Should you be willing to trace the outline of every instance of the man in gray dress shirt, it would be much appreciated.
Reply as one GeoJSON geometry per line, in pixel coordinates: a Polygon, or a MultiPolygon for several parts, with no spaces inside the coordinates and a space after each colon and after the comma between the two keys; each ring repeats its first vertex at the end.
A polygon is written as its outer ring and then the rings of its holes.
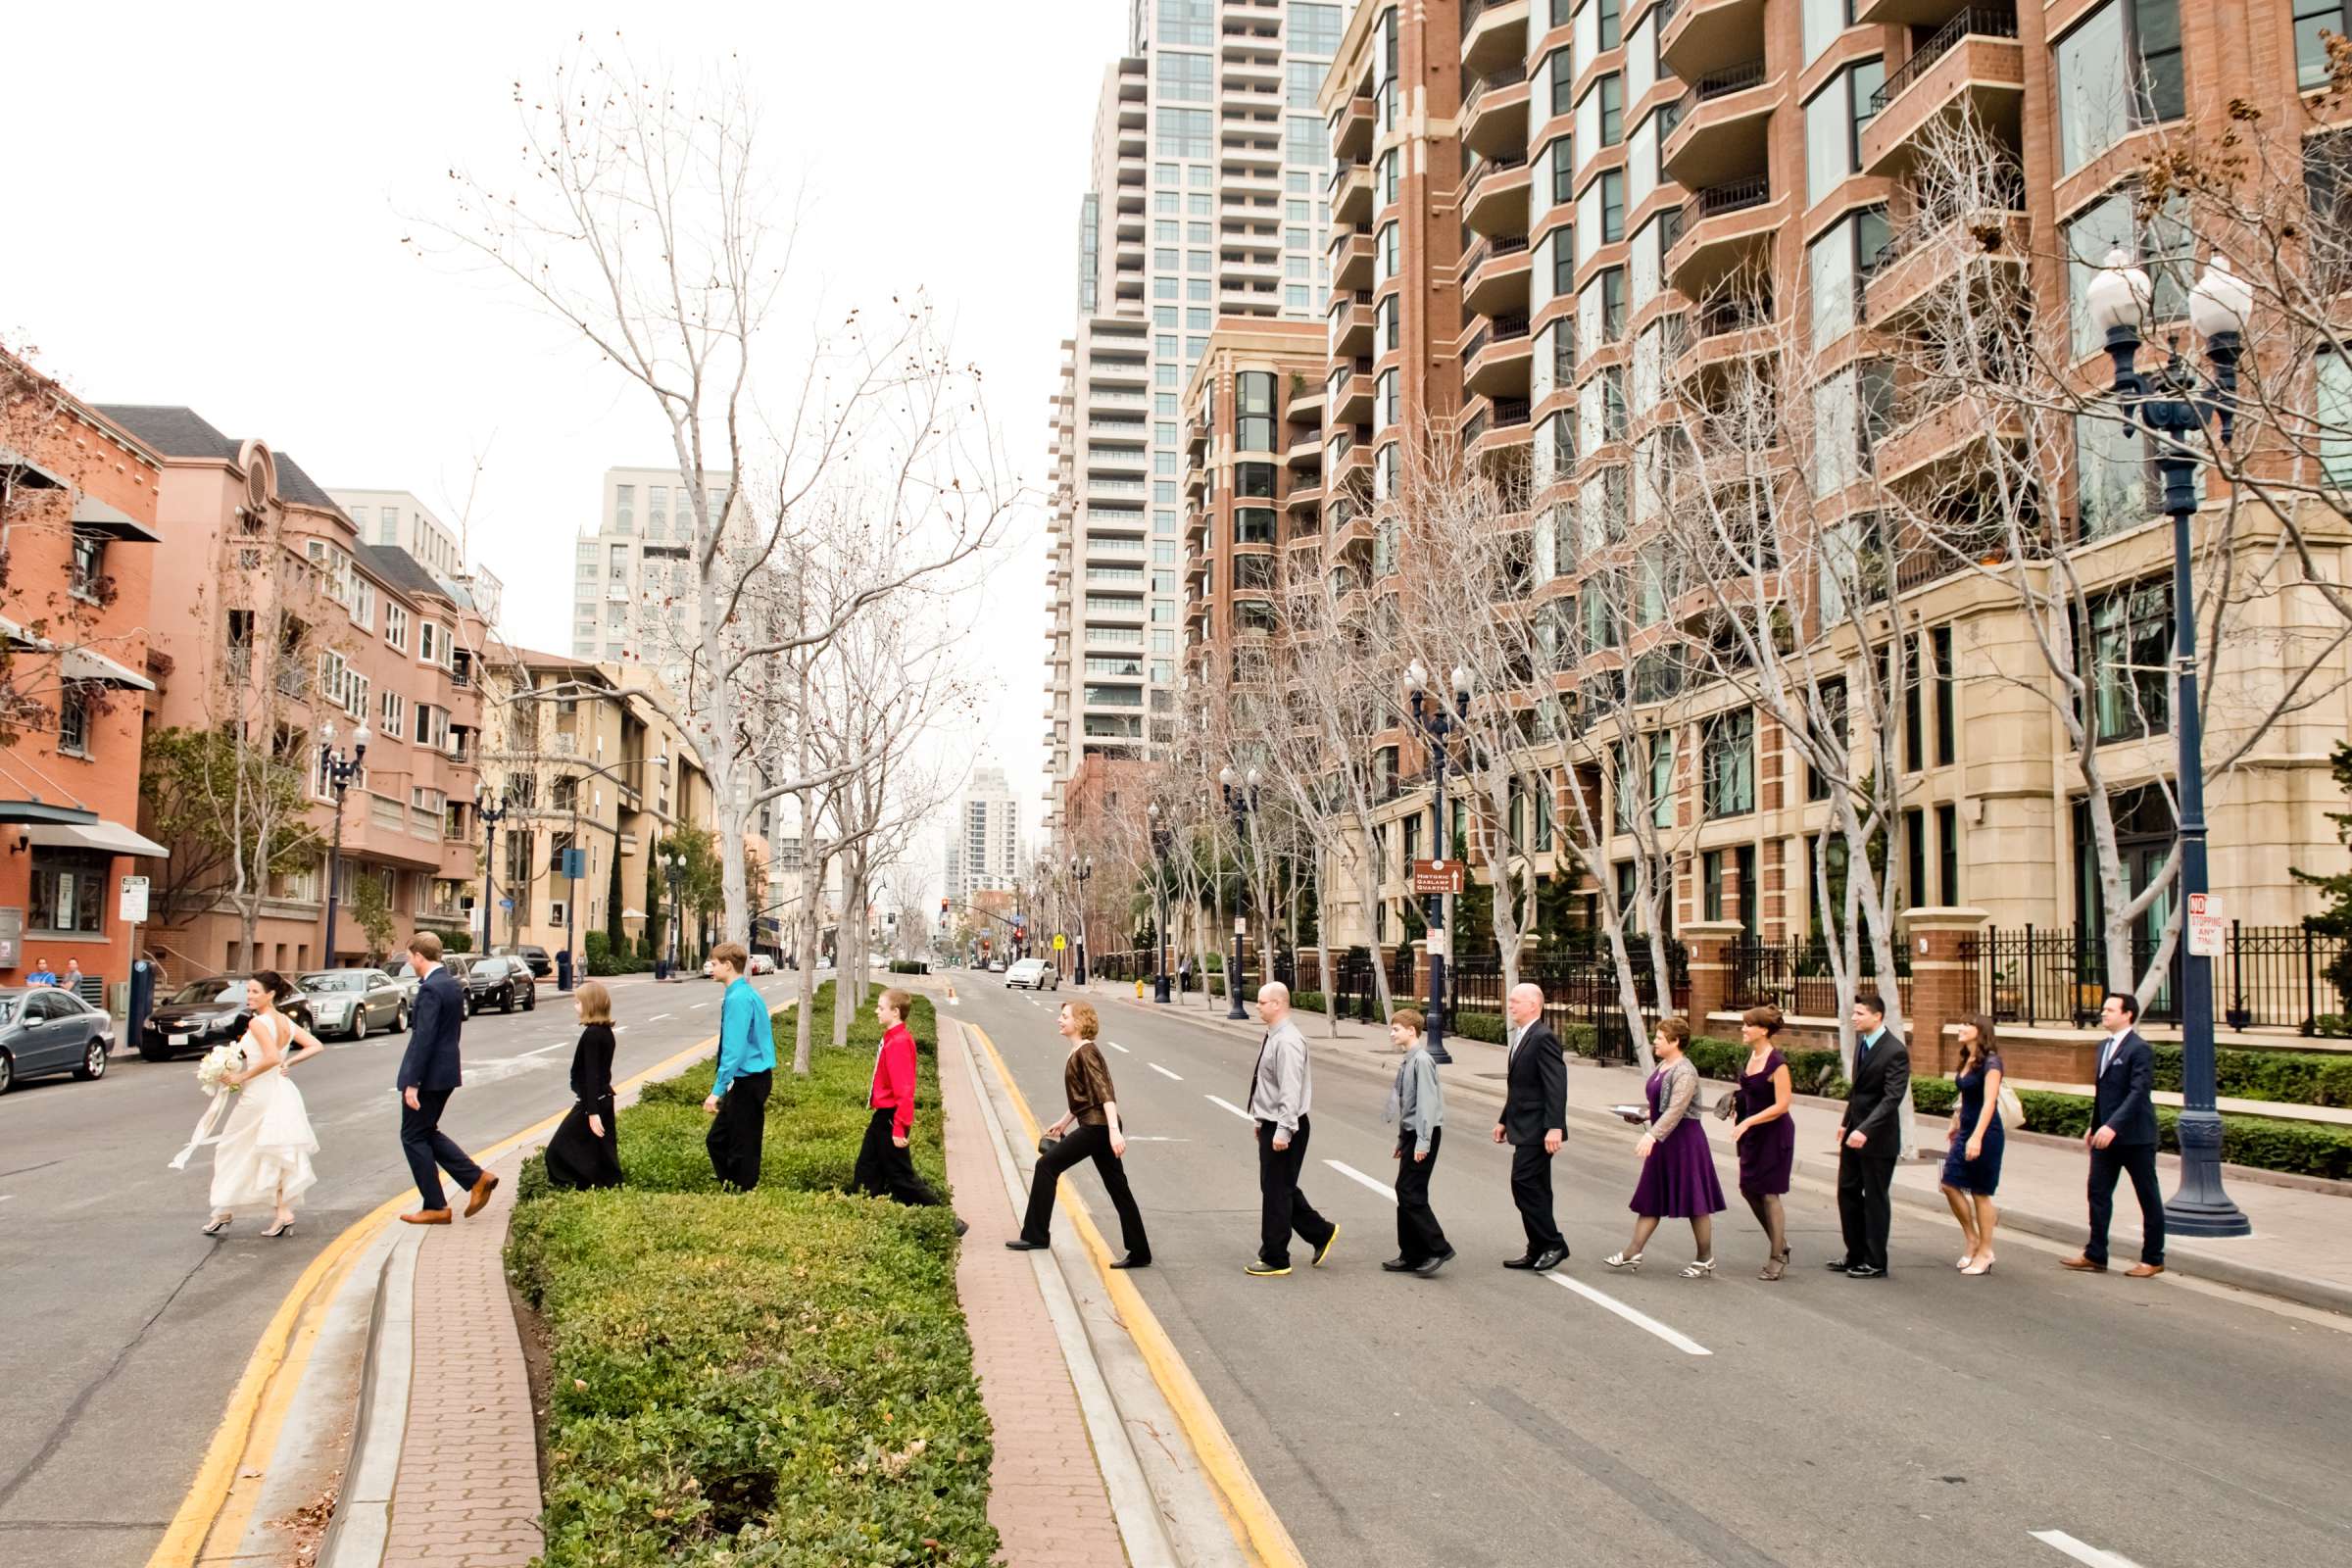
{"type": "Polygon", "coordinates": [[[1245,1270],[1255,1278],[1289,1274],[1289,1240],[1294,1233],[1312,1250],[1313,1265],[1322,1266],[1336,1241],[1338,1226],[1320,1214],[1298,1189],[1298,1175],[1305,1157],[1310,1133],[1311,1080],[1306,1041],[1290,1017],[1290,994],[1287,985],[1273,981],[1259,989],[1259,1014],[1267,1029],[1252,1076],[1247,1107],[1255,1125],[1261,1197],[1261,1241],[1258,1252],[1245,1270]]]}

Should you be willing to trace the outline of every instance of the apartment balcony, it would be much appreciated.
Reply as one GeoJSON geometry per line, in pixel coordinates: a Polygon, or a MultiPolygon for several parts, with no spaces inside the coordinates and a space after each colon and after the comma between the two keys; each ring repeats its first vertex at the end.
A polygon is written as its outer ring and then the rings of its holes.
{"type": "Polygon", "coordinates": [[[1328,187],[1332,218],[1335,224],[1349,223],[1361,226],[1369,223],[1374,212],[1370,166],[1362,163],[1344,163],[1337,167],[1328,187]]]}
{"type": "Polygon", "coordinates": [[[1761,56],[1713,71],[1689,84],[1680,101],[1680,121],[1660,150],[1665,176],[1692,188],[1719,185],[1765,170],[1769,158],[1768,131],[1783,81],[1767,75],[1765,62],[1761,56]]]}
{"type": "Polygon", "coordinates": [[[1755,176],[1692,191],[1684,204],[1684,233],[1666,257],[1667,282],[1690,299],[1703,299],[1724,279],[1744,267],[1768,267],[1772,236],[1788,217],[1788,197],[1775,195],[1766,176],[1755,176]]]}
{"type": "Polygon", "coordinates": [[[1298,385],[1293,390],[1285,408],[1285,416],[1292,423],[1309,426],[1318,439],[1326,398],[1325,388],[1320,381],[1298,385]]]}
{"type": "Polygon", "coordinates": [[[1090,385],[1107,384],[1114,387],[1142,389],[1148,382],[1150,372],[1147,361],[1141,358],[1131,360],[1107,357],[1094,357],[1086,367],[1090,385]]]}
{"type": "MultiPolygon", "coordinates": [[[[1324,493],[1318,480],[1310,478],[1293,484],[1284,499],[1283,506],[1287,512],[1302,514],[1311,519],[1318,516],[1324,493]]],[[[1302,538],[1317,539],[1321,537],[1310,522],[1302,527],[1295,528],[1289,543],[1296,544],[1302,538]]],[[[1319,464],[1319,448],[1316,455],[1319,464]]]]}
{"type": "Polygon", "coordinates": [[[1330,315],[1329,349],[1334,358],[1352,358],[1366,355],[1370,351],[1373,334],[1373,315],[1370,289],[1357,289],[1333,309],[1330,315]]]}
{"type": "Polygon", "coordinates": [[[1354,366],[1343,365],[1335,371],[1329,393],[1329,425],[1349,426],[1368,422],[1371,416],[1374,388],[1367,361],[1354,366]]]}
{"type": "Polygon", "coordinates": [[[1960,397],[1955,389],[1944,389],[1926,398],[1908,393],[1898,400],[1897,424],[1873,446],[1876,472],[1881,483],[1943,487],[1986,463],[1989,443],[2016,443],[2024,438],[2023,416],[2014,409],[2001,410],[1989,424],[1983,408],[1973,400],[1960,397]]]}
{"type": "Polygon", "coordinates": [[[1269,198],[1278,201],[1285,191],[1279,172],[1262,170],[1226,171],[1220,184],[1220,189],[1223,194],[1269,198]]]}
{"type": "Polygon", "coordinates": [[[1361,230],[1341,229],[1330,248],[1331,286],[1336,289],[1353,290],[1370,287],[1372,281],[1373,242],[1369,233],[1361,230]]]}
{"type": "Polygon", "coordinates": [[[1492,157],[1526,149],[1530,94],[1526,66],[1520,61],[1512,61],[1487,75],[1473,77],[1465,68],[1464,95],[1457,122],[1461,144],[1481,157],[1492,157]]]}
{"type": "Polygon", "coordinates": [[[1720,299],[1690,317],[1692,324],[1687,343],[1669,359],[1669,374],[1676,383],[1683,383],[1704,375],[1709,370],[1776,352],[1781,331],[1770,297],[1734,296],[1720,299]]]}
{"type": "Polygon", "coordinates": [[[1284,453],[1285,465],[1292,469],[1320,468],[1322,449],[1322,435],[1319,427],[1302,429],[1294,437],[1284,453]]]}
{"type": "Polygon", "coordinates": [[[1937,28],[1966,7],[1966,0],[1852,0],[1856,24],[1898,25],[1911,28],[1937,28]]]}
{"type": "Polygon", "coordinates": [[[1326,490],[1334,495],[1346,493],[1353,486],[1368,485],[1371,471],[1370,449],[1363,443],[1352,443],[1345,453],[1327,457],[1324,468],[1326,490]]]}
{"type": "Polygon", "coordinates": [[[2024,270],[2031,261],[2032,225],[2023,209],[2023,186],[1999,198],[2000,205],[1959,215],[1936,226],[1904,229],[1880,257],[1862,291],[1863,319],[1873,328],[1889,328],[1941,297],[1963,277],[1975,287],[1991,269],[2024,270]]]}
{"type": "Polygon", "coordinates": [[[1182,493],[1189,504],[1205,498],[1207,470],[1204,466],[1194,465],[1187,467],[1182,480],[1182,493]]]}
{"type": "Polygon", "coordinates": [[[1149,493],[1149,485],[1145,480],[1090,475],[1085,487],[1088,499],[1140,504],[1149,493]]]}
{"type": "Polygon", "coordinates": [[[1531,262],[1529,240],[1523,235],[1482,237],[1463,258],[1459,270],[1463,314],[1493,316],[1525,310],[1528,305],[1531,262]]]}
{"type": "Polygon", "coordinates": [[[1352,95],[1334,116],[1330,123],[1332,156],[1338,161],[1359,161],[1367,159],[1373,146],[1375,122],[1373,97],[1366,92],[1352,95]]]}
{"type": "Polygon", "coordinates": [[[1222,63],[1220,74],[1230,102],[1232,94],[1280,94],[1283,83],[1283,73],[1278,51],[1270,60],[1253,50],[1241,59],[1229,55],[1222,63]]]}
{"type": "Polygon", "coordinates": [[[1530,0],[1462,0],[1460,7],[1460,64],[1469,70],[1482,75],[1509,63],[1525,60],[1530,0]]]}
{"type": "Polygon", "coordinates": [[[1466,393],[1525,400],[1530,384],[1532,349],[1528,318],[1523,313],[1475,321],[1460,353],[1466,393]]]}
{"type": "Polygon", "coordinates": [[[1683,0],[1659,34],[1660,67],[1689,82],[1708,74],[1765,54],[1765,0],[1683,0]]]}
{"type": "Polygon", "coordinates": [[[1873,99],[1874,117],[1862,132],[1862,161],[1866,173],[1898,178],[1917,161],[1926,132],[1934,125],[1957,123],[1970,111],[1978,123],[2014,146],[2025,97],[2024,54],[2014,11],[1973,6],[1955,14],[1887,77],[1873,99]]]}
{"type": "Polygon", "coordinates": [[[1531,405],[1524,396],[1494,399],[1481,397],[1466,403],[1460,431],[1464,454],[1477,461],[1526,445],[1532,441],[1531,405]]]}
{"type": "Polygon", "coordinates": [[[1187,421],[1184,432],[1186,452],[1190,458],[1199,459],[1205,454],[1208,441],[1208,431],[1205,421],[1199,417],[1195,417],[1187,421]]]}
{"type": "Polygon", "coordinates": [[[1458,189],[1463,223],[1474,232],[1488,235],[1525,233],[1528,226],[1530,175],[1527,153],[1523,150],[1479,162],[1464,177],[1458,189]]]}
{"type": "Polygon", "coordinates": [[[1087,458],[1090,486],[1105,470],[1110,470],[1109,477],[1138,476],[1147,470],[1149,458],[1141,446],[1098,442],[1090,440],[1087,458]]]}
{"type": "Polygon", "coordinates": [[[1238,283],[1221,285],[1217,295],[1219,314],[1253,317],[1271,316],[1279,311],[1282,297],[1279,287],[1251,288],[1238,283]]]}

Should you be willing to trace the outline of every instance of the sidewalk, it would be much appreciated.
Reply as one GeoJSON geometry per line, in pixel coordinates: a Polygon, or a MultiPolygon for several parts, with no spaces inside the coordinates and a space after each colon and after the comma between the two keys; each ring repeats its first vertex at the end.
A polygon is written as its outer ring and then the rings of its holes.
{"type": "MultiPolygon", "coordinates": [[[[2167,1239],[2167,1265],[2172,1272],[2258,1292],[2330,1311],[2352,1313],[2352,1198],[2266,1182],[2232,1165],[2225,1168],[2230,1195],[2254,1225],[2252,1236],[2233,1240],[2167,1239]]],[[[2074,1141],[2044,1141],[2029,1131],[2008,1142],[1998,1199],[2003,1226],[2079,1247],[2084,1236],[2086,1160],[2074,1141]]],[[[1613,1131],[1631,1145],[1639,1133],[1606,1107],[1643,1101],[1643,1078],[1637,1068],[1600,1065],[1572,1055],[1568,1074],[1569,1117],[1590,1128],[1613,1131]]],[[[1336,1038],[1322,1014],[1298,1013],[1296,1019],[1318,1058],[1388,1081],[1397,1061],[1384,1027],[1344,1021],[1336,1038]]],[[[1502,1047],[1449,1034],[1446,1042],[1454,1063],[1441,1070],[1449,1093],[1500,1104],[1504,1058],[1502,1047]]],[[[1797,1175],[1834,1186],[1838,1161],[1832,1144],[1842,1102],[1799,1096],[1792,1112],[1798,1128],[1797,1175]]],[[[1254,1044],[1263,1029],[1255,1020],[1234,1022],[1197,1002],[1161,1006],[1124,987],[1090,987],[1086,993],[1112,1005],[1105,1032],[1114,1034],[1119,1011],[1155,1013],[1254,1044]]],[[[1898,1168],[1894,1199],[1951,1223],[1938,1184],[1943,1118],[1921,1116],[1917,1136],[1938,1151],[1934,1161],[1907,1162],[1898,1168]]],[[[2139,1253],[2138,1214],[2127,1189],[2119,1197],[2110,1243],[2112,1255],[2130,1262],[2139,1253]]],[[[1699,1118],[1726,1168],[1737,1166],[1728,1122],[1707,1115],[1699,1118]]],[[[2160,1173],[2168,1192],[2177,1178],[2178,1157],[2159,1155],[2160,1173]]],[[[1707,1103],[1731,1085],[1708,1080],[1701,1092],[1707,1103]]]]}

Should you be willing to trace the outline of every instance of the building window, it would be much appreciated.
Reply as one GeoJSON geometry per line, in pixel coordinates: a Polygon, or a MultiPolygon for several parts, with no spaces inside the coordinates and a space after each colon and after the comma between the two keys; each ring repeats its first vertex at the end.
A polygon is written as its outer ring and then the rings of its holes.
{"type": "Polygon", "coordinates": [[[104,901],[113,857],[104,851],[33,847],[30,851],[30,881],[26,927],[29,935],[88,935],[102,933],[104,901]]]}
{"type": "Polygon", "coordinates": [[[1606,51],[1618,48],[1621,42],[1621,0],[1594,0],[1597,17],[1597,48],[1606,51]]]}
{"type": "Polygon", "coordinates": [[[1600,242],[1605,245],[1624,239],[1625,205],[1625,174],[1621,169],[1603,172],[1599,178],[1600,242]]]}
{"type": "Polygon", "coordinates": [[[1162,0],[1158,8],[1159,18],[1158,41],[1164,44],[1189,45],[1205,47],[1213,41],[1214,11],[1213,0],[1162,0]]]}
{"type": "Polygon", "coordinates": [[[2069,305],[2074,356],[2082,360],[2103,349],[2104,340],[2086,310],[2086,290],[2111,250],[2121,247],[2133,256],[2150,276],[2152,288],[2147,321],[2141,330],[2151,337],[2155,326],[2183,318],[2194,271],[2196,243],[2184,196],[2172,196],[2156,212],[2138,218],[2136,188],[2129,185],[2110,192],[2080,212],[2064,225],[2069,274],[2069,305]]]}
{"type": "Polygon", "coordinates": [[[1624,267],[1606,269],[1599,277],[1601,304],[1601,331],[1604,341],[1615,342],[1623,338],[1627,323],[1627,275],[1624,267]]]}
{"type": "Polygon", "coordinates": [[[1862,131],[1873,114],[1872,100],[1885,81],[1885,61],[1874,58],[1839,73],[1833,82],[1805,105],[1807,174],[1806,202],[1816,204],[1826,199],[1849,176],[1861,171],[1860,148],[1862,131]]]}
{"type": "Polygon", "coordinates": [[[86,687],[79,683],[68,683],[61,686],[58,705],[58,749],[63,753],[85,758],[89,756],[89,705],[86,687]]]}
{"type": "Polygon", "coordinates": [[[2091,630],[2085,651],[2096,737],[2099,743],[2136,739],[2169,729],[2169,673],[2173,633],[2172,594],[2169,578],[2117,589],[2092,602],[2091,630]]]}
{"type": "Polygon", "coordinates": [[[2070,173],[2085,166],[2132,130],[2183,117],[2185,105],[2178,0],[2109,0],[2055,44],[2062,172],[2070,173]]]}
{"type": "MultiPolygon", "coordinates": [[[[1295,53],[1329,57],[1338,54],[1343,32],[1343,7],[1337,4],[1305,3],[1296,0],[1288,8],[1286,38],[1288,47],[1295,53]]],[[[1204,2],[1200,6],[1204,13],[1208,8],[1204,2]]]]}
{"type": "Polygon", "coordinates": [[[2152,514],[2147,445],[2112,407],[2079,413],[2075,419],[2079,529],[2082,539],[2093,540],[2139,525],[2152,514]]]}
{"type": "Polygon", "coordinates": [[[1930,893],[1926,883],[1927,854],[1925,812],[1917,808],[1902,812],[1901,822],[1904,856],[1904,880],[1902,896],[1911,907],[1930,904],[1930,893]]]}
{"type": "Polygon", "coordinates": [[[1319,117],[1311,115],[1286,116],[1284,156],[1287,163],[1321,168],[1329,159],[1326,125],[1319,117]]]}
{"type": "Polygon", "coordinates": [[[2352,361],[2340,354],[2323,352],[2315,357],[2318,391],[2317,405],[2318,444],[2322,470],[2329,486],[2352,490],[2352,361]]]}
{"type": "Polygon", "coordinates": [[[1947,906],[1959,906],[1962,897],[1959,876],[1959,861],[1956,805],[1944,804],[1936,808],[1936,816],[1939,868],[1938,885],[1941,903],[1947,906]]]}
{"type": "Polygon", "coordinates": [[[74,594],[86,598],[98,598],[105,574],[104,564],[107,542],[105,535],[76,531],[73,537],[70,588],[74,594]]]}
{"type": "Polygon", "coordinates": [[[1617,146],[1623,139],[1623,82],[1621,74],[1611,74],[1601,77],[1597,85],[1599,100],[1599,145],[1603,147],[1617,146]]]}
{"type": "Polygon", "coordinates": [[[1162,99],[1178,102],[1209,102],[1213,96],[1212,62],[1208,55],[1182,53],[1164,53],[1159,57],[1158,89],[1162,99]]]}
{"type": "Polygon", "coordinates": [[[1162,157],[1206,158],[1212,156],[1211,112],[1207,110],[1162,108],[1155,111],[1157,124],[1155,149],[1162,157]]]}
{"type": "Polygon", "coordinates": [[[1237,451],[1270,451],[1275,449],[1273,410],[1274,374],[1262,371],[1244,371],[1236,377],[1237,451]]]}
{"type": "Polygon", "coordinates": [[[1570,50],[1560,48],[1546,58],[1544,68],[1549,96],[1549,116],[1555,119],[1572,113],[1575,105],[1571,96],[1575,75],[1574,64],[1570,50]]]}
{"type": "Polygon", "coordinates": [[[1930,650],[1934,667],[1933,678],[1936,694],[1936,765],[1950,766],[1956,760],[1956,689],[1952,664],[1953,649],[1951,626],[1945,625],[1930,629],[1930,650]]]}
{"type": "Polygon", "coordinates": [[[2326,34],[2352,35],[2352,24],[2346,23],[2344,0],[2294,0],[2293,15],[2298,90],[2306,92],[2328,85],[2331,74],[2326,34]]]}
{"type": "Polygon", "coordinates": [[[1718,714],[1705,724],[1702,753],[1706,813],[1711,818],[1741,815],[1755,808],[1754,717],[1752,708],[1718,714]]]}
{"type": "Polygon", "coordinates": [[[1808,66],[1852,23],[1852,0],[1802,0],[1803,55],[1808,66]]]}

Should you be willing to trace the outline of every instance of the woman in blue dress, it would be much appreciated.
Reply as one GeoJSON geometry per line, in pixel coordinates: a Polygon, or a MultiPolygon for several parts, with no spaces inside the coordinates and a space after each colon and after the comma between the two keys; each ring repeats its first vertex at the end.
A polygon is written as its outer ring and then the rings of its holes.
{"type": "Polygon", "coordinates": [[[1941,1190],[1964,1234],[1968,1249],[1957,1263],[1962,1274],[1985,1275],[1995,1262],[1992,1242],[1998,1215],[1993,1200],[1998,1184],[2005,1141],[1998,1105],[2003,1067],[1995,1047],[1994,1026],[1988,1017],[1977,1013],[1958,1026],[1962,1057],[1955,1078],[1959,1094],[1948,1134],[1949,1148],[1941,1175],[1941,1190]]]}

